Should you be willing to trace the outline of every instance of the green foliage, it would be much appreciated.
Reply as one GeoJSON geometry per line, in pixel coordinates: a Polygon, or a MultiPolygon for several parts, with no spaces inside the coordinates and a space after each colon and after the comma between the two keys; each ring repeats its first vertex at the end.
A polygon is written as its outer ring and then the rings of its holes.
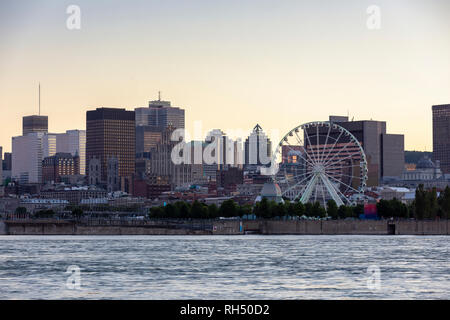
{"type": "Polygon", "coordinates": [[[27,213],[27,209],[24,207],[17,207],[15,211],[16,214],[22,214],[22,215],[27,213]]]}
{"type": "Polygon", "coordinates": [[[80,218],[84,215],[84,211],[80,208],[74,208],[72,211],[72,215],[76,217],[76,218],[80,218]]]}
{"type": "Polygon", "coordinates": [[[449,219],[450,217],[450,188],[448,185],[442,193],[441,191],[441,194],[439,198],[439,208],[440,206],[439,214],[440,218],[447,219],[449,219]]]}
{"type": "Polygon", "coordinates": [[[197,219],[204,219],[208,218],[208,210],[207,206],[201,203],[196,200],[192,205],[191,210],[191,217],[197,219]]]}
{"type": "Polygon", "coordinates": [[[222,203],[219,209],[219,213],[221,217],[236,217],[238,214],[238,209],[236,204],[233,200],[229,199],[231,200],[227,200],[222,203]]]}
{"type": "Polygon", "coordinates": [[[37,212],[36,211],[35,216],[37,218],[53,218],[55,214],[56,213],[52,210],[41,210],[37,212]]]}
{"type": "Polygon", "coordinates": [[[315,202],[312,207],[312,216],[314,217],[318,217],[322,218],[326,216],[326,212],[325,208],[322,207],[319,202],[315,202]]]}
{"type": "Polygon", "coordinates": [[[338,219],[338,209],[339,209],[335,201],[333,200],[329,200],[327,203],[327,212],[328,216],[332,218],[333,219],[338,219]]]}
{"type": "Polygon", "coordinates": [[[189,203],[181,201],[177,201],[175,204],[175,207],[178,214],[176,214],[180,217],[178,218],[185,219],[192,217],[190,215],[191,208],[189,203]]]}
{"type": "Polygon", "coordinates": [[[211,219],[215,219],[219,217],[219,210],[217,206],[218,205],[212,204],[208,206],[208,217],[211,219]]]}
{"type": "Polygon", "coordinates": [[[408,218],[409,214],[409,210],[407,206],[396,198],[395,198],[391,200],[380,200],[377,204],[377,212],[378,216],[385,218],[389,218],[393,217],[400,218],[408,218]]]}
{"type": "Polygon", "coordinates": [[[163,207],[157,206],[158,207],[154,207],[150,208],[149,214],[149,218],[153,218],[157,219],[164,218],[164,216],[165,216],[163,207]]]}
{"type": "MultiPolygon", "coordinates": [[[[342,205],[339,208],[334,200],[328,200],[326,208],[323,208],[319,202],[313,203],[290,202],[288,200],[283,203],[278,203],[264,198],[253,206],[248,204],[240,206],[232,200],[225,200],[219,208],[215,204],[207,205],[198,201],[194,201],[192,205],[186,202],[179,201],[173,204],[168,204],[164,206],[152,207],[149,211],[148,218],[193,219],[215,219],[221,217],[241,217],[253,214],[258,218],[263,219],[282,218],[288,216],[295,216],[300,217],[304,215],[308,217],[318,217],[323,218],[328,216],[334,219],[357,218],[364,213],[364,207],[362,204],[355,206],[350,206],[342,205]]],[[[413,204],[407,205],[396,199],[390,200],[380,200],[377,206],[378,216],[385,218],[395,217],[396,218],[407,218],[411,217],[433,219],[436,217],[447,218],[450,216],[450,188],[447,187],[441,194],[438,199],[436,190],[425,191],[422,186],[418,188],[416,193],[418,197],[413,204]]]]}
{"type": "Polygon", "coordinates": [[[447,186],[443,192],[442,191],[438,200],[436,187],[430,190],[425,190],[423,185],[419,185],[419,186],[416,190],[416,196],[411,210],[415,218],[420,220],[423,219],[436,219],[437,217],[449,219],[450,215],[450,188],[447,186]]]}
{"type": "Polygon", "coordinates": [[[338,215],[340,219],[350,218],[353,217],[353,211],[352,207],[347,206],[343,205],[341,205],[338,209],[338,215]]]}

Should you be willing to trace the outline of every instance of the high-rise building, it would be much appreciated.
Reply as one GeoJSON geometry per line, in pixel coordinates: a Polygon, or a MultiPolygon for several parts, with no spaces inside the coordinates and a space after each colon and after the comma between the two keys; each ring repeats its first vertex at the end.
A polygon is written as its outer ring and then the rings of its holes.
{"type": "Polygon", "coordinates": [[[69,130],[64,133],[56,135],[56,153],[69,153],[73,156],[78,156],[80,164],[80,170],[79,174],[84,175],[86,174],[86,130],[69,130]]]}
{"type": "Polygon", "coordinates": [[[42,183],[53,182],[61,182],[61,176],[70,176],[79,174],[79,157],[73,155],[69,153],[57,153],[53,156],[44,158],[42,165],[42,183]]]}
{"type": "Polygon", "coordinates": [[[43,158],[54,156],[57,152],[57,134],[47,133],[45,133],[42,140],[43,146],[43,158]]]}
{"type": "Polygon", "coordinates": [[[107,168],[109,158],[117,158],[119,165],[119,177],[129,177],[133,175],[135,171],[135,112],[123,109],[111,108],[98,108],[95,110],[87,111],[86,134],[86,160],[88,164],[92,158],[96,157],[100,160],[101,172],[101,183],[106,186],[107,182],[107,168]]]}
{"type": "Polygon", "coordinates": [[[3,182],[3,151],[1,145],[0,147],[0,187],[2,186],[3,182]]]}
{"type": "MultiPolygon", "coordinates": [[[[230,138],[220,129],[214,129],[207,134],[205,141],[202,147],[204,176],[211,180],[215,180],[217,176],[217,171],[224,170],[233,167],[242,167],[243,161],[243,157],[242,144],[239,140],[235,141],[230,138]]],[[[196,147],[200,148],[200,144],[196,147]]],[[[191,152],[194,154],[195,150],[191,152]]]]}
{"type": "Polygon", "coordinates": [[[3,160],[2,171],[3,171],[2,176],[3,180],[10,179],[11,179],[12,161],[12,154],[10,153],[6,153],[5,151],[3,160]]]}
{"type": "Polygon", "coordinates": [[[194,182],[196,177],[202,174],[202,165],[200,164],[183,163],[177,164],[172,161],[172,149],[180,142],[172,141],[172,135],[175,128],[169,125],[163,132],[161,140],[156,147],[151,150],[151,159],[150,168],[151,174],[157,177],[168,180],[173,188],[175,187],[186,186],[194,182]]]}
{"type": "MultiPolygon", "coordinates": [[[[383,177],[399,177],[403,173],[404,167],[404,135],[390,134],[386,133],[386,121],[365,120],[359,121],[349,121],[348,117],[336,116],[330,116],[329,121],[338,124],[352,133],[361,145],[365,153],[368,164],[368,175],[367,186],[375,186],[379,185],[383,177]]],[[[330,138],[335,139],[341,136],[342,146],[335,145],[333,149],[334,154],[329,156],[344,159],[357,154],[358,147],[352,143],[348,144],[345,137],[337,130],[330,130],[330,138]]],[[[333,144],[331,143],[324,145],[328,131],[327,127],[319,128],[307,128],[308,136],[317,136],[316,130],[319,130],[319,146],[320,150],[331,148],[333,144]]],[[[306,137],[305,139],[306,149],[311,149],[315,150],[316,146],[313,140],[310,146],[306,137]]],[[[352,160],[361,160],[353,157],[352,160]]]]}
{"type": "Polygon", "coordinates": [[[43,149],[43,138],[45,134],[41,132],[39,133],[32,133],[22,136],[12,137],[12,178],[22,183],[42,183],[42,171],[43,149]]]}
{"type": "Polygon", "coordinates": [[[257,124],[249,136],[246,140],[244,145],[245,161],[245,167],[247,170],[254,171],[258,167],[270,165],[272,158],[272,147],[271,142],[259,124],[257,124]]]}
{"type": "Polygon", "coordinates": [[[3,171],[11,171],[12,169],[12,153],[8,153],[6,152],[4,153],[3,164],[3,171]]]}
{"type": "Polygon", "coordinates": [[[143,126],[136,126],[136,158],[139,159],[145,158],[149,159],[149,153],[151,149],[156,147],[156,146],[161,140],[163,130],[164,132],[164,127],[154,126],[150,126],[147,125],[143,126]]]}
{"type": "Polygon", "coordinates": [[[148,108],[135,108],[136,118],[136,126],[152,126],[166,128],[170,125],[176,129],[185,128],[185,110],[178,107],[172,107],[170,101],[164,101],[160,100],[150,101],[148,108]]]}
{"type": "Polygon", "coordinates": [[[450,103],[445,105],[435,105],[432,107],[433,121],[433,161],[440,161],[440,166],[443,173],[446,174],[450,173],[450,103]]]}
{"type": "Polygon", "coordinates": [[[135,108],[136,128],[136,158],[150,158],[149,152],[153,148],[161,141],[163,131],[170,126],[171,127],[177,129],[185,128],[185,110],[177,107],[172,107],[170,101],[162,101],[161,99],[154,101],[150,101],[148,108],[135,108]]]}
{"type": "Polygon", "coordinates": [[[30,133],[44,133],[48,132],[48,116],[33,115],[31,116],[24,116],[23,119],[23,135],[26,135],[30,133]]]}

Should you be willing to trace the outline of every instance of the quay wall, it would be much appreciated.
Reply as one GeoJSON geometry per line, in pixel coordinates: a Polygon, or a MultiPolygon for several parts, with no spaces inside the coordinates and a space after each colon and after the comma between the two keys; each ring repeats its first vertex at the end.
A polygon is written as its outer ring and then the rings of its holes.
{"type": "Polygon", "coordinates": [[[63,221],[0,221],[0,235],[111,235],[229,235],[252,234],[275,235],[395,235],[449,235],[449,228],[450,220],[432,221],[392,221],[380,220],[376,221],[360,220],[341,220],[319,221],[299,220],[287,221],[265,220],[242,221],[236,220],[218,220],[199,228],[194,228],[188,224],[182,227],[147,225],[86,225],[63,221]]]}

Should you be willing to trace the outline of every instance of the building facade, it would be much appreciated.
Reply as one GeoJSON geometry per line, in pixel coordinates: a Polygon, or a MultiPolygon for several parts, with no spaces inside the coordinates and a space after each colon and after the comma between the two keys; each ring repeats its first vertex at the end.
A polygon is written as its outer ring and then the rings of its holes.
{"type": "Polygon", "coordinates": [[[169,127],[176,129],[185,129],[185,110],[177,107],[172,107],[170,101],[163,101],[160,99],[155,101],[149,101],[149,108],[136,108],[135,111],[136,135],[136,159],[150,159],[150,153],[152,149],[156,148],[157,144],[161,141],[163,132],[169,127]]]}
{"type": "Polygon", "coordinates": [[[32,183],[42,183],[42,171],[43,149],[43,140],[45,133],[40,132],[38,133],[30,133],[24,136],[12,137],[12,178],[23,184],[32,183]]]}
{"type": "Polygon", "coordinates": [[[73,156],[78,156],[80,164],[80,170],[79,174],[84,175],[86,174],[86,130],[69,130],[65,133],[57,134],[56,137],[56,153],[69,153],[73,156]]]}
{"type": "Polygon", "coordinates": [[[0,188],[3,184],[3,150],[1,146],[0,147],[0,188]]]}
{"type": "Polygon", "coordinates": [[[107,181],[107,166],[109,158],[117,158],[119,165],[118,169],[119,173],[119,177],[128,177],[133,175],[135,171],[135,112],[123,109],[109,108],[98,108],[92,111],[87,111],[86,134],[86,161],[90,162],[91,159],[95,157],[100,160],[101,182],[106,185],[107,181]]]}
{"type": "Polygon", "coordinates": [[[57,183],[61,182],[61,176],[69,176],[78,175],[80,170],[79,157],[77,156],[73,156],[69,153],[57,153],[53,156],[44,158],[42,165],[42,182],[44,183],[53,182],[57,183]]]}
{"type": "Polygon", "coordinates": [[[23,135],[26,135],[30,133],[47,133],[48,131],[48,116],[33,115],[31,116],[27,116],[23,117],[23,125],[22,123],[23,131],[23,135]]]}
{"type": "Polygon", "coordinates": [[[253,171],[262,166],[270,165],[272,158],[272,145],[270,140],[264,132],[262,128],[257,124],[249,136],[246,140],[244,144],[244,167],[248,170],[253,171]]]}
{"type": "Polygon", "coordinates": [[[450,103],[445,105],[436,105],[432,107],[433,121],[433,161],[440,161],[441,169],[443,173],[448,174],[450,173],[450,103]]]}
{"type": "Polygon", "coordinates": [[[164,101],[160,100],[150,101],[148,108],[135,108],[136,120],[136,126],[151,126],[156,127],[167,128],[169,125],[177,129],[181,128],[185,128],[185,110],[177,107],[172,107],[170,101],[164,101]]]}
{"type": "MultiPolygon", "coordinates": [[[[382,121],[367,120],[357,121],[349,121],[348,117],[338,116],[330,116],[329,120],[348,130],[358,141],[361,145],[366,156],[368,168],[368,175],[367,186],[378,186],[381,182],[383,177],[399,177],[403,172],[405,166],[404,155],[404,135],[392,134],[387,134],[386,129],[386,122],[382,121]]],[[[357,162],[361,159],[356,158],[359,149],[357,145],[350,142],[349,138],[341,136],[341,145],[334,146],[334,155],[330,154],[331,157],[346,159],[352,154],[356,155],[350,159],[357,162]]],[[[319,128],[319,149],[326,149],[332,147],[333,143],[325,144],[328,128],[319,128]]],[[[339,130],[330,130],[330,138],[337,139],[340,135],[339,130]]],[[[306,148],[314,150],[318,147],[313,141],[310,147],[305,136],[306,148]]],[[[317,136],[316,132],[317,128],[311,128],[306,131],[311,136],[317,136]]]]}

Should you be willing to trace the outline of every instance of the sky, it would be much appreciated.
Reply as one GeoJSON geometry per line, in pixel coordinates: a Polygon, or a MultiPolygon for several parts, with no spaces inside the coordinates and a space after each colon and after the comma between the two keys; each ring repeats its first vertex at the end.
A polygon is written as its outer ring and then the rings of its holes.
{"type": "Polygon", "coordinates": [[[195,121],[201,121],[203,130],[219,128],[226,132],[249,132],[258,122],[271,136],[274,131],[282,135],[298,125],[312,121],[327,120],[329,115],[348,115],[356,120],[382,120],[387,122],[388,133],[405,134],[405,149],[432,151],[432,128],[431,105],[450,103],[450,0],[317,0],[313,1],[265,0],[70,0],[0,0],[0,144],[7,153],[11,150],[11,136],[21,135],[22,116],[38,114],[38,83],[41,82],[41,113],[49,116],[49,131],[56,133],[74,129],[85,129],[86,111],[100,107],[119,107],[129,109],[145,106],[161,92],[163,98],[186,110],[186,129],[192,133],[195,121]],[[68,5],[76,5],[81,9],[80,29],[67,29],[68,5]],[[375,4],[380,10],[380,29],[369,29],[367,22],[374,17],[366,9],[375,4]]]}

